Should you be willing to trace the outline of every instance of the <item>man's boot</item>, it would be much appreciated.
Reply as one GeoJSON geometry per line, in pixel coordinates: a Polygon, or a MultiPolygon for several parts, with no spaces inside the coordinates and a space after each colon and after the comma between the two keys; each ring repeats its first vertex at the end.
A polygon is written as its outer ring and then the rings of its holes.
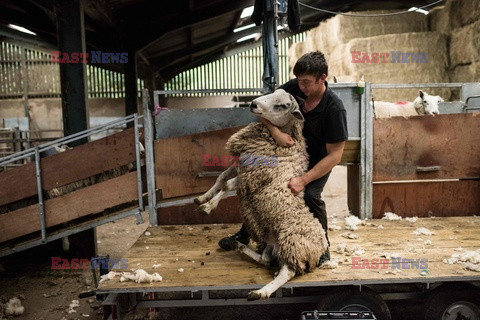
{"type": "Polygon", "coordinates": [[[231,246],[232,241],[238,241],[246,245],[248,245],[249,241],[249,235],[244,225],[242,225],[242,227],[238,232],[231,236],[223,238],[218,243],[219,247],[227,251],[229,251],[233,249],[232,244],[231,246]]]}

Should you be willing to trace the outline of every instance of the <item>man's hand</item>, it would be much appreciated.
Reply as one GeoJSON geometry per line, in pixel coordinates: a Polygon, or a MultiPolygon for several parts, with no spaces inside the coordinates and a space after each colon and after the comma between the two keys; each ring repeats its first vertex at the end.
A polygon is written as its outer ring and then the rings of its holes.
{"type": "Polygon", "coordinates": [[[281,146],[282,147],[290,147],[294,145],[296,143],[290,135],[279,130],[272,132],[272,137],[273,137],[277,145],[281,146]]]}
{"type": "Polygon", "coordinates": [[[288,184],[288,188],[292,191],[292,193],[296,196],[303,190],[307,184],[306,180],[301,176],[297,177],[295,177],[291,178],[288,184]]]}
{"type": "Polygon", "coordinates": [[[292,137],[288,134],[281,131],[278,127],[274,126],[271,122],[264,118],[260,117],[259,118],[260,122],[267,126],[267,127],[269,131],[276,143],[278,145],[282,147],[289,147],[294,146],[295,142],[292,137]]]}

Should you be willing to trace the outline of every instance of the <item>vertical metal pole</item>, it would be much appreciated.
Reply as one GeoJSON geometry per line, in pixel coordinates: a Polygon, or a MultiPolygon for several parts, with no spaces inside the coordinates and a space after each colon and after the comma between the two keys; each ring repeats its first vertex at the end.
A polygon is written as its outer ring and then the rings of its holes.
{"type": "MultiPolygon", "coordinates": [[[[359,186],[360,198],[359,205],[359,211],[360,219],[365,219],[366,215],[365,206],[365,190],[366,182],[365,177],[366,156],[365,158],[366,150],[366,105],[365,101],[369,95],[367,90],[365,93],[365,98],[360,97],[360,153],[359,176],[360,183],[359,186]]],[[[352,89],[355,90],[355,88],[352,89]]]]}
{"type": "Polygon", "coordinates": [[[136,51],[132,48],[128,48],[128,62],[124,64],[124,68],[125,100],[125,115],[127,116],[133,114],[137,112],[137,100],[138,96],[137,79],[136,51]]]}
{"type": "Polygon", "coordinates": [[[373,182],[372,184],[373,176],[373,110],[370,106],[369,102],[371,89],[370,83],[366,83],[366,91],[364,105],[365,103],[365,112],[366,116],[365,127],[366,127],[365,134],[365,197],[365,218],[371,219],[373,216],[373,182]]]}
{"type": "Polygon", "coordinates": [[[142,185],[143,186],[142,180],[141,167],[140,146],[139,131],[138,120],[138,116],[136,112],[134,115],[134,124],[135,142],[136,158],[137,180],[138,201],[139,205],[139,212],[136,216],[138,225],[144,222],[141,214],[144,210],[143,197],[142,185]]]}
{"type": "Polygon", "coordinates": [[[360,218],[363,219],[367,218],[372,219],[372,173],[373,163],[372,165],[373,157],[373,112],[369,105],[370,95],[371,90],[370,83],[366,83],[365,88],[365,94],[360,98],[361,106],[360,110],[361,116],[361,136],[360,159],[360,168],[359,172],[360,186],[360,218]]]}
{"type": "MultiPolygon", "coordinates": [[[[20,142],[21,140],[21,131],[19,127],[16,127],[15,126],[13,135],[16,142],[12,143],[12,148],[14,153],[22,151],[22,143],[20,142]]],[[[23,163],[23,160],[20,160],[16,163],[23,163]]]]}
{"type": "Polygon", "coordinates": [[[40,156],[38,147],[36,148],[35,149],[35,156],[36,172],[37,188],[39,204],[39,216],[41,229],[41,233],[42,243],[46,243],[46,237],[45,216],[43,199],[42,184],[41,177],[40,156]]]}
{"type": "MultiPolygon", "coordinates": [[[[154,109],[158,104],[159,106],[159,95],[155,94],[154,90],[153,92],[154,98],[154,109]]],[[[148,107],[147,108],[148,110],[148,107]]]]}
{"type": "Polygon", "coordinates": [[[28,130],[30,130],[30,118],[29,113],[28,92],[28,72],[26,58],[26,48],[20,47],[22,51],[21,58],[21,62],[23,74],[23,82],[22,80],[23,86],[23,100],[25,116],[27,119],[28,126],[28,130]]]}
{"type": "Polygon", "coordinates": [[[148,89],[142,89],[144,124],[145,141],[145,145],[146,171],[147,185],[148,195],[149,217],[150,225],[155,226],[158,224],[157,214],[156,209],[156,201],[155,178],[154,153],[153,146],[154,135],[153,128],[153,122],[151,112],[148,107],[149,98],[148,89]]]}

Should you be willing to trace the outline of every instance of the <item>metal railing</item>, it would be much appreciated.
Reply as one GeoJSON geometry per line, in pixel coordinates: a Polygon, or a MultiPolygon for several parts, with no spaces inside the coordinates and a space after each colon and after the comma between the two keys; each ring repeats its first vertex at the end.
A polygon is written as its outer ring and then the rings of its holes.
{"type": "Polygon", "coordinates": [[[41,238],[41,243],[47,243],[47,236],[45,219],[44,202],[42,187],[42,177],[40,161],[42,152],[56,146],[58,146],[72,142],[110,129],[122,125],[132,122],[134,123],[135,141],[135,146],[137,169],[138,206],[135,210],[138,222],[143,224],[143,219],[140,213],[144,211],[142,184],[142,176],[140,166],[141,162],[140,147],[140,134],[139,129],[143,127],[138,121],[144,117],[134,114],[124,118],[113,121],[99,127],[93,128],[65,137],[13,154],[0,159],[0,166],[4,166],[9,163],[33,156],[35,160],[35,170],[37,186],[41,238]]]}

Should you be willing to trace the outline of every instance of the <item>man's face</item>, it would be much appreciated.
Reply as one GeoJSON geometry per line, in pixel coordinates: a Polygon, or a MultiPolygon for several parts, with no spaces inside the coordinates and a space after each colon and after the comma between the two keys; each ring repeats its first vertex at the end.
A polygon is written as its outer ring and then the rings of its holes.
{"type": "Polygon", "coordinates": [[[300,89],[307,97],[313,94],[313,95],[318,93],[320,92],[325,80],[326,76],[324,75],[321,77],[317,79],[317,77],[313,75],[299,75],[297,77],[300,89]]]}

